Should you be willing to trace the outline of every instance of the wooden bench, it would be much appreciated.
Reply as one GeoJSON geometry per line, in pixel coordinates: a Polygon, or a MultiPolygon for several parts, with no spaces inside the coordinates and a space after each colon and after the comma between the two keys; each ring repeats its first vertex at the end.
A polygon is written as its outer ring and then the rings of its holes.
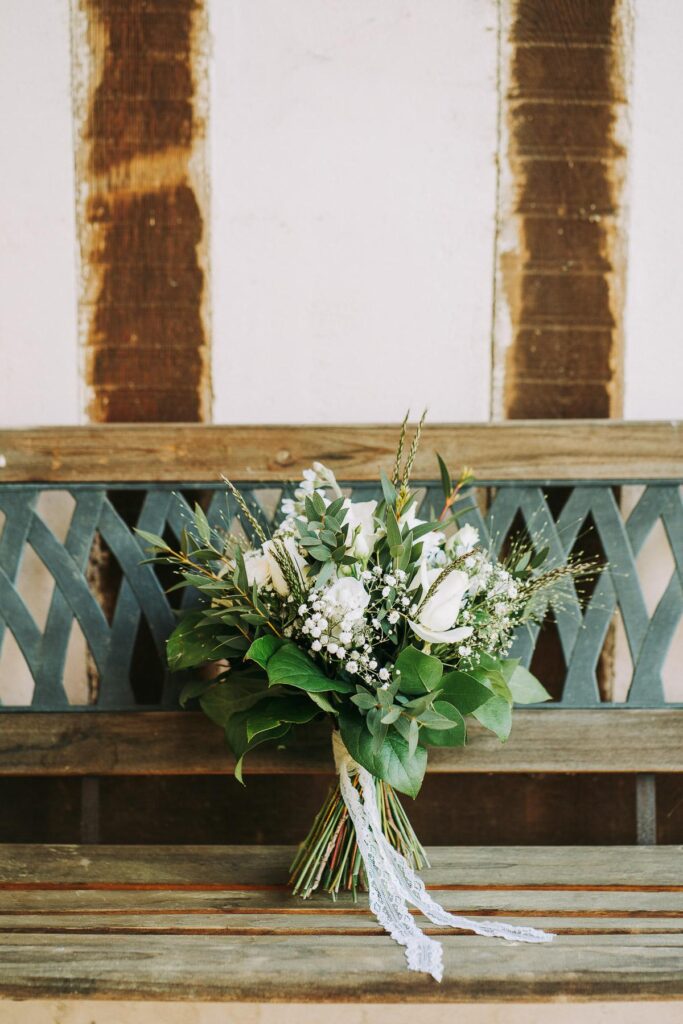
{"type": "MultiPolygon", "coordinates": [[[[438,847],[424,879],[448,910],[553,929],[559,937],[550,945],[506,944],[461,933],[444,936],[446,973],[442,984],[405,971],[402,951],[379,929],[363,898],[297,902],[285,887],[291,848],[232,846],[106,846],[98,843],[98,779],[108,776],[217,774],[232,771],[220,732],[199,713],[177,711],[178,682],[163,671],[163,642],[175,618],[162,583],[142,557],[132,526],[175,535],[184,523],[177,491],[199,493],[211,519],[234,512],[216,478],[223,471],[246,488],[256,514],[268,517],[282,484],[319,457],[362,493],[392,456],[396,431],[382,427],[227,428],[198,426],[93,427],[0,432],[0,634],[12,634],[14,649],[0,661],[0,776],[77,776],[82,778],[82,845],[0,845],[0,995],[7,997],[77,997],[204,1000],[379,1001],[683,998],[683,861],[681,848],[656,844],[656,775],[683,772],[683,704],[665,696],[661,670],[683,608],[683,432],[675,424],[538,423],[430,427],[416,466],[415,479],[432,480],[434,448],[453,466],[475,465],[483,503],[470,519],[496,540],[524,520],[559,554],[573,549],[586,521],[591,521],[610,564],[583,612],[571,603],[558,615],[557,632],[568,670],[551,706],[519,710],[506,746],[473,728],[469,749],[432,751],[430,772],[636,773],[638,845],[626,847],[438,847]],[[647,611],[635,560],[660,519],[677,566],[653,614],[647,611]],[[600,658],[617,607],[630,651],[630,679],[617,678],[616,699],[606,699],[600,658]],[[31,611],[20,568],[28,546],[56,582],[41,619],[31,611]],[[61,534],[45,522],[45,494],[70,493],[70,517],[61,534]],[[13,684],[18,651],[34,680],[31,698],[13,684]],[[74,620],[89,650],[75,669],[69,645],[74,620]],[[635,485],[643,491],[627,518],[621,510],[635,485]],[[148,643],[139,661],[142,629],[148,643]]],[[[329,774],[329,736],[316,729],[285,753],[267,749],[251,758],[248,773],[329,774]]],[[[518,655],[531,658],[535,636],[519,638],[518,655]]]]}

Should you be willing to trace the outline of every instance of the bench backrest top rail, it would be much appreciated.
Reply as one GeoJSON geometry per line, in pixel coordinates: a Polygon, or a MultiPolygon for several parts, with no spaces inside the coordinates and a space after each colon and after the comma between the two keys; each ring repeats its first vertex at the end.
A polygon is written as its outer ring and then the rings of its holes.
{"type": "MultiPolygon", "coordinates": [[[[374,425],[332,426],[232,426],[157,424],[42,428],[26,430],[0,430],[0,482],[72,482],[169,481],[202,482],[215,480],[221,472],[238,481],[275,482],[295,478],[316,459],[328,462],[342,480],[377,480],[379,469],[392,463],[398,432],[395,426],[374,425]]],[[[414,469],[415,480],[434,478],[434,451],[439,451],[450,466],[472,465],[480,479],[517,480],[633,480],[680,479],[683,465],[683,424],[676,422],[572,421],[517,421],[500,424],[427,424],[414,469]]]]}

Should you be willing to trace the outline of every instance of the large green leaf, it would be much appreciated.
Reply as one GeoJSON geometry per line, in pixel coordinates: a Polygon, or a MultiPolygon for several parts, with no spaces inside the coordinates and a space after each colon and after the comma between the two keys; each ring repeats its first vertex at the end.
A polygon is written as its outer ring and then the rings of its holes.
{"type": "Polygon", "coordinates": [[[248,713],[246,724],[246,730],[249,741],[259,734],[277,727],[284,722],[292,724],[305,724],[319,714],[319,709],[307,696],[282,696],[270,696],[258,702],[248,713]]]}
{"type": "Polygon", "coordinates": [[[443,672],[443,665],[439,659],[425,653],[410,645],[401,652],[396,661],[395,668],[400,670],[400,678],[399,687],[401,692],[412,695],[419,695],[436,689],[440,684],[443,672]]]}
{"type": "Polygon", "coordinates": [[[427,763],[427,751],[419,745],[412,756],[409,751],[409,745],[393,728],[389,729],[379,750],[373,750],[373,737],[367,728],[363,717],[352,708],[345,708],[340,714],[340,729],[342,738],[351,756],[373,775],[384,780],[397,790],[414,798],[420,790],[427,763]]]}
{"type": "Polygon", "coordinates": [[[507,678],[508,685],[514,702],[521,704],[530,704],[550,700],[551,696],[543,686],[540,681],[521,665],[513,663],[514,667],[511,673],[507,678]]]}
{"type": "Polygon", "coordinates": [[[215,642],[214,627],[203,628],[204,614],[200,610],[186,614],[173,631],[167,641],[166,651],[169,668],[173,671],[200,666],[210,661],[215,642]]]}
{"type": "Polygon", "coordinates": [[[243,760],[246,754],[262,743],[283,738],[291,730],[291,725],[287,723],[282,723],[249,739],[247,732],[247,723],[250,711],[240,711],[230,717],[225,728],[226,740],[236,758],[236,763],[234,773],[239,782],[243,782],[242,773],[243,760]]]}
{"type": "Polygon", "coordinates": [[[495,668],[488,665],[484,667],[480,666],[472,669],[471,674],[494,694],[500,697],[511,704],[513,698],[505,675],[502,669],[502,663],[497,663],[495,668]]]}
{"type": "Polygon", "coordinates": [[[490,697],[488,701],[473,712],[475,718],[486,728],[494,732],[503,743],[508,738],[511,730],[512,718],[512,709],[510,703],[503,697],[495,695],[490,697]]]}
{"type": "Polygon", "coordinates": [[[212,679],[191,679],[182,688],[179,697],[179,703],[181,707],[185,708],[189,700],[198,697],[215,684],[212,679]]]}
{"type": "Polygon", "coordinates": [[[356,689],[351,682],[337,678],[328,678],[306,653],[292,643],[284,643],[267,661],[267,671],[271,685],[281,684],[312,692],[352,692],[356,689]]]}
{"type": "Polygon", "coordinates": [[[208,717],[224,728],[232,716],[251,707],[268,694],[267,679],[261,674],[247,671],[240,673],[229,673],[225,679],[215,684],[199,696],[202,709],[208,717]]]}
{"type": "Polygon", "coordinates": [[[442,678],[439,687],[442,691],[442,699],[453,705],[464,716],[470,714],[491,698],[491,692],[485,685],[470,674],[458,671],[446,673],[442,678]]]}
{"type": "Polygon", "coordinates": [[[466,728],[464,719],[458,709],[451,704],[438,699],[434,704],[434,711],[441,715],[450,719],[453,723],[453,729],[434,729],[424,726],[420,729],[420,742],[423,746],[460,747],[465,745],[466,739],[466,728]]]}
{"type": "Polygon", "coordinates": [[[271,633],[267,633],[254,641],[244,655],[244,659],[254,661],[260,665],[265,669],[270,658],[275,652],[285,642],[271,633]]]}

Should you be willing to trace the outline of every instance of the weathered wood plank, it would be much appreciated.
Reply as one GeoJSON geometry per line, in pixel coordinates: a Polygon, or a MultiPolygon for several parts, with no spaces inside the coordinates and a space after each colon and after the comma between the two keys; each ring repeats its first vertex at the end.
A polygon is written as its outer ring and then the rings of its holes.
{"type": "Polygon", "coordinates": [[[539,945],[511,944],[462,934],[443,938],[445,973],[442,984],[406,970],[403,952],[388,936],[248,936],[175,935],[171,936],[100,935],[20,935],[0,937],[0,994],[6,997],[40,996],[244,1001],[347,1002],[406,1002],[482,1000],[683,998],[683,935],[558,936],[552,943],[539,945]]]}
{"type": "MultiPolygon", "coordinates": [[[[3,715],[0,727],[0,775],[122,775],[145,774],[180,775],[231,773],[235,762],[225,745],[221,731],[200,713],[155,712],[84,712],[62,713],[14,712],[3,715]]],[[[683,708],[641,709],[612,708],[594,710],[546,709],[517,711],[511,737],[505,745],[475,723],[470,730],[470,743],[466,749],[432,749],[429,760],[429,772],[683,772],[683,708]]],[[[263,748],[246,759],[246,774],[324,774],[333,772],[328,728],[311,729],[286,751],[263,748]]]]}
{"type": "MultiPolygon", "coordinates": [[[[100,426],[41,428],[29,430],[0,430],[0,483],[26,481],[56,482],[177,481],[214,481],[223,473],[239,481],[275,481],[294,478],[317,458],[333,467],[341,479],[376,480],[380,468],[392,461],[397,438],[397,426],[304,426],[114,425],[100,426]]],[[[428,425],[414,469],[415,480],[435,478],[434,451],[438,449],[451,466],[473,465],[480,479],[656,479],[681,477],[683,469],[683,429],[680,423],[575,420],[568,424],[553,420],[490,424],[428,425]]]]}
{"type": "MultiPolygon", "coordinates": [[[[141,911],[124,915],[90,914],[48,914],[0,915],[0,936],[19,935],[134,934],[157,935],[195,934],[218,935],[353,935],[359,937],[383,935],[384,931],[368,909],[364,912],[330,913],[322,910],[316,914],[290,912],[270,913],[266,910],[257,913],[207,914],[154,914],[141,911]]],[[[631,915],[622,916],[536,913],[529,915],[496,915],[496,920],[508,924],[537,927],[558,934],[683,934],[683,914],[662,917],[631,915]]],[[[454,929],[432,925],[427,918],[415,913],[417,923],[428,935],[454,935],[454,929]]],[[[484,920],[484,914],[470,915],[475,920],[484,920]]],[[[469,929],[456,929],[465,935],[469,929]]]]}
{"type": "MultiPolygon", "coordinates": [[[[7,918],[24,914],[71,916],[105,915],[115,919],[137,914],[228,915],[250,914],[256,912],[301,915],[324,913],[328,915],[367,914],[367,895],[359,894],[355,904],[350,894],[342,894],[334,903],[326,893],[316,893],[305,901],[296,898],[284,887],[215,890],[211,889],[156,889],[134,890],[103,888],[97,889],[0,889],[0,914],[7,918]]],[[[494,889],[452,890],[440,889],[430,887],[431,896],[452,913],[489,917],[510,916],[531,916],[641,918],[683,918],[683,891],[593,889],[586,890],[545,888],[510,890],[494,889]]],[[[569,855],[563,849],[560,856],[569,855]]]]}
{"type": "MultiPolygon", "coordinates": [[[[294,848],[279,846],[111,846],[0,844],[0,888],[67,886],[72,889],[117,886],[141,890],[169,887],[224,890],[284,888],[294,848]]],[[[612,846],[606,847],[430,847],[427,852],[432,866],[420,873],[428,886],[455,893],[464,890],[485,890],[489,900],[495,892],[537,888],[559,890],[566,887],[650,890],[683,892],[682,854],[679,846],[645,847],[612,846]]]]}
{"type": "Polygon", "coordinates": [[[367,899],[324,904],[320,898],[305,904],[290,897],[282,885],[292,853],[291,848],[199,847],[2,846],[0,854],[0,995],[17,998],[32,996],[207,1000],[310,1001],[439,1001],[559,998],[682,998],[683,898],[679,848],[436,848],[429,851],[433,866],[424,877],[449,909],[550,928],[558,934],[551,945],[506,944],[461,933],[443,933],[446,973],[442,985],[405,971],[402,951],[380,931],[367,910],[367,899]]]}

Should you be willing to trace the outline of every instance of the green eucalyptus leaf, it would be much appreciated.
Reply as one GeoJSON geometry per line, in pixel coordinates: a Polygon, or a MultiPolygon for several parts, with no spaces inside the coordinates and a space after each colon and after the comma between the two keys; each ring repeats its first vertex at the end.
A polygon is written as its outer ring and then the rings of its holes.
{"type": "Polygon", "coordinates": [[[408,753],[410,758],[413,758],[417,749],[419,738],[419,727],[418,722],[414,719],[412,719],[409,724],[408,745],[408,753]]]}
{"type": "Polygon", "coordinates": [[[367,710],[376,708],[378,702],[375,696],[366,691],[356,693],[350,698],[351,702],[361,709],[367,710]]]}
{"type": "Polygon", "coordinates": [[[490,697],[488,701],[473,712],[475,718],[486,728],[495,733],[503,743],[508,738],[511,730],[512,720],[512,710],[509,701],[502,697],[495,695],[490,697]]]}
{"type": "Polygon", "coordinates": [[[328,523],[330,518],[337,518],[344,507],[346,499],[343,495],[341,497],[334,499],[326,509],[325,514],[325,522],[328,523]]]}
{"type": "Polygon", "coordinates": [[[428,655],[411,645],[403,649],[395,662],[395,669],[400,670],[399,685],[401,691],[410,694],[422,694],[426,691],[433,691],[439,686],[443,673],[443,666],[440,660],[432,655],[428,655]]]}
{"type": "Polygon", "coordinates": [[[362,716],[352,708],[348,707],[340,712],[340,728],[342,738],[350,755],[373,775],[384,780],[397,790],[412,797],[416,796],[421,786],[427,763],[427,754],[423,747],[418,746],[413,756],[409,754],[408,743],[397,733],[393,727],[389,729],[379,751],[373,752],[373,739],[362,716]]]}
{"type": "Polygon", "coordinates": [[[429,725],[423,726],[420,731],[420,743],[425,746],[458,747],[464,746],[466,741],[466,727],[464,718],[458,710],[452,704],[439,700],[434,703],[434,711],[442,720],[451,722],[449,728],[435,728],[429,725]]]}
{"type": "Polygon", "coordinates": [[[310,499],[315,509],[318,518],[324,518],[326,511],[326,506],[322,496],[315,491],[311,494],[310,499]]]}
{"type": "Polygon", "coordinates": [[[464,716],[472,713],[490,698],[491,692],[485,685],[470,674],[458,671],[453,671],[445,674],[442,678],[439,685],[443,692],[442,699],[449,702],[464,716]]]}
{"type": "Polygon", "coordinates": [[[546,701],[552,699],[549,693],[537,678],[521,665],[516,664],[512,672],[507,679],[508,684],[514,703],[528,704],[546,701]]]}

